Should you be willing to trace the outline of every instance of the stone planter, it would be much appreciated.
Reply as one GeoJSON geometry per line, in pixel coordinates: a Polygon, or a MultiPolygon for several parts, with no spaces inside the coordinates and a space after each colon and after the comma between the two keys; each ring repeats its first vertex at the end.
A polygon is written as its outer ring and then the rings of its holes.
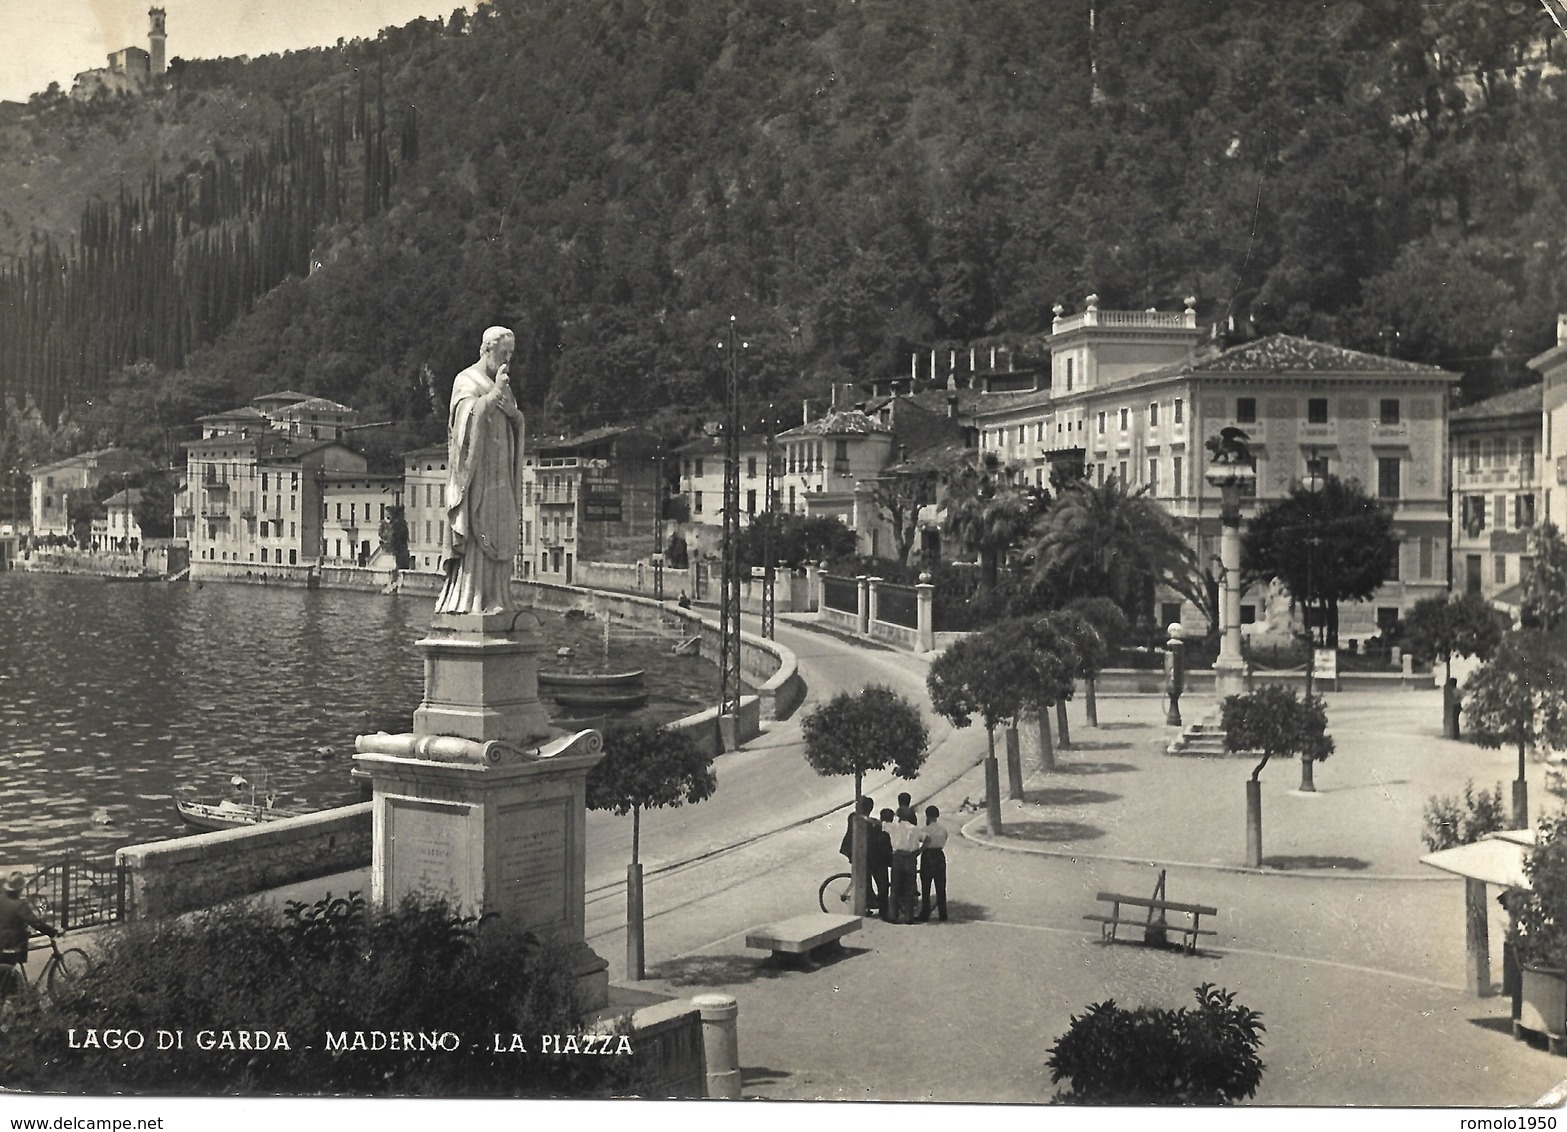
{"type": "Polygon", "coordinates": [[[1551,1052],[1559,1054],[1563,1052],[1563,1041],[1567,1034],[1567,972],[1526,963],[1521,965],[1521,983],[1519,1015],[1515,1024],[1515,1031],[1520,1028],[1538,1033],[1547,1038],[1551,1052]]]}

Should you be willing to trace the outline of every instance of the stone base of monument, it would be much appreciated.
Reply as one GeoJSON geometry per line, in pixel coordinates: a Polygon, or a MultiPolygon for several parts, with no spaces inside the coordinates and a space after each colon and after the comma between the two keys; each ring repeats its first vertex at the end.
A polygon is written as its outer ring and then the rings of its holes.
{"type": "Polygon", "coordinates": [[[410,893],[445,898],[465,914],[498,913],[507,922],[566,944],[572,950],[581,1006],[591,1011],[604,1005],[608,997],[607,963],[585,942],[585,784],[588,771],[602,758],[602,737],[592,730],[528,745],[500,739],[481,740],[450,735],[367,734],[356,739],[356,766],[374,785],[371,897],[376,908],[393,907],[410,893]]]}
{"type": "Polygon", "coordinates": [[[538,619],[530,610],[493,614],[435,614],[429,635],[416,643],[425,655],[424,700],[414,714],[414,732],[420,735],[454,735],[482,742],[497,739],[524,742],[543,739],[552,733],[547,711],[537,696],[538,619]]]}

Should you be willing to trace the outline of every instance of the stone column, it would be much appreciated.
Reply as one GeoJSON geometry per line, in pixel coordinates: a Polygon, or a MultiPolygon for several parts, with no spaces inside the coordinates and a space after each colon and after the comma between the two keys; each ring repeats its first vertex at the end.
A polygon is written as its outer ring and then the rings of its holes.
{"type": "Polygon", "coordinates": [[[712,1099],[739,1099],[741,1095],[741,1078],[738,1054],[737,1027],[738,1004],[732,996],[718,993],[695,996],[691,1002],[699,1008],[702,1021],[704,1056],[706,1064],[707,1096],[712,1099]]]}
{"type": "Polygon", "coordinates": [[[923,653],[934,652],[933,604],[934,590],[930,573],[921,573],[916,587],[917,609],[917,650],[923,653]]]}
{"type": "Polygon", "coordinates": [[[861,631],[869,634],[873,627],[879,620],[879,589],[883,579],[879,577],[873,576],[867,579],[867,593],[865,623],[861,631]]]}
{"type": "Polygon", "coordinates": [[[858,592],[857,613],[857,632],[862,635],[868,635],[869,629],[869,578],[865,575],[857,575],[858,592]]]}
{"type": "Polygon", "coordinates": [[[1221,613],[1222,638],[1219,655],[1215,662],[1215,691],[1218,699],[1245,693],[1245,665],[1241,652],[1240,607],[1240,517],[1237,509],[1233,511],[1227,505],[1222,521],[1220,556],[1224,571],[1221,613]]]}

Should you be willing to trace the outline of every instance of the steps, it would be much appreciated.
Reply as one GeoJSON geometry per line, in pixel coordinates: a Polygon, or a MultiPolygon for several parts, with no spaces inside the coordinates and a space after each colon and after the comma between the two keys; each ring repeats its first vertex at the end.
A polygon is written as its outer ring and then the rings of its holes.
{"type": "Polygon", "coordinates": [[[1230,754],[1225,745],[1226,734],[1219,724],[1219,713],[1215,712],[1203,720],[1187,727],[1182,734],[1168,745],[1167,754],[1179,756],[1212,756],[1223,757],[1230,754]]]}

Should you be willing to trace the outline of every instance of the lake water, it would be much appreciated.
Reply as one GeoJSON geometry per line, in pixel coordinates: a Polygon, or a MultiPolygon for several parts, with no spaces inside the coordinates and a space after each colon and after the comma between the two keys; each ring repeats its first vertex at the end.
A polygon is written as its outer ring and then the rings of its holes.
{"type": "MultiPolygon", "coordinates": [[[[320,809],[360,800],[359,785],[350,779],[354,737],[372,731],[407,732],[422,695],[423,657],[413,644],[426,633],[434,603],[431,598],[224,584],[106,583],[102,579],[12,572],[0,573],[0,870],[66,856],[107,858],[120,846],[188,833],[173,810],[175,796],[211,801],[227,796],[231,775],[267,781],[289,808],[320,809]]],[[[674,630],[636,629],[617,621],[610,626],[610,667],[647,669],[650,702],[633,717],[667,722],[716,701],[718,669],[707,660],[673,657],[674,630]]],[[[603,659],[604,624],[542,613],[541,668],[567,667],[554,651],[570,647],[577,669],[593,668],[603,659]]]]}

